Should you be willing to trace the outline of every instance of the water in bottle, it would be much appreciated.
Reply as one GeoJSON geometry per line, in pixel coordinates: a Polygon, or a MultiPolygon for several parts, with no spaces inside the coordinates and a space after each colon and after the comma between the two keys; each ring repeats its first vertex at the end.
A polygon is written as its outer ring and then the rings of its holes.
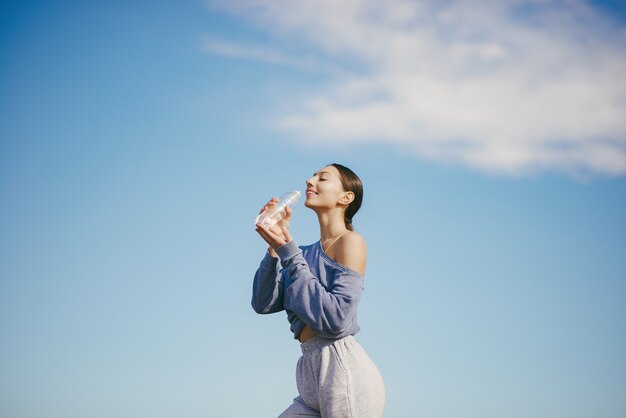
{"type": "Polygon", "coordinates": [[[296,190],[282,195],[277,203],[273,207],[269,208],[256,217],[255,224],[260,224],[269,229],[282,219],[285,214],[285,210],[288,205],[292,209],[301,196],[301,192],[296,190]]]}

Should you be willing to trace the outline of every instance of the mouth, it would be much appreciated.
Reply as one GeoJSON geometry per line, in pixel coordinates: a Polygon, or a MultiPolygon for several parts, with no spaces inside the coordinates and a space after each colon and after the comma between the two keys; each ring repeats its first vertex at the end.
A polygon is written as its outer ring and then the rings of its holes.
{"type": "Polygon", "coordinates": [[[313,196],[318,195],[318,193],[312,190],[307,190],[306,193],[306,197],[308,198],[313,196]]]}

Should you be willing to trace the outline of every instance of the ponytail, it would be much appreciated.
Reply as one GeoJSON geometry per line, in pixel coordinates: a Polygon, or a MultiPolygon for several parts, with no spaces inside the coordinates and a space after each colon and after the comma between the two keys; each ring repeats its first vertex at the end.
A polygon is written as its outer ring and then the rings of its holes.
{"type": "Polygon", "coordinates": [[[363,197],[363,187],[360,178],[350,169],[342,165],[335,163],[331,164],[331,166],[336,167],[340,174],[342,185],[345,191],[349,191],[354,193],[354,200],[350,203],[346,209],[344,217],[345,226],[349,231],[353,231],[352,218],[357,213],[361,206],[363,197]]]}

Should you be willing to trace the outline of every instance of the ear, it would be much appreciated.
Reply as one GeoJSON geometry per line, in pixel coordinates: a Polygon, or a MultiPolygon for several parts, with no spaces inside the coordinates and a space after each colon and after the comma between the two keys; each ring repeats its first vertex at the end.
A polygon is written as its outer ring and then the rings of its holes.
{"type": "Polygon", "coordinates": [[[339,203],[346,205],[348,205],[355,199],[355,195],[354,192],[350,191],[343,193],[339,200],[339,203]]]}

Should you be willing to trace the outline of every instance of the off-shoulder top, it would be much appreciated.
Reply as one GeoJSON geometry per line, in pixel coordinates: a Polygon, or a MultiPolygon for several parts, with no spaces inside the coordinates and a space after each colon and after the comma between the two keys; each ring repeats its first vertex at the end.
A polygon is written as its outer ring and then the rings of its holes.
{"type": "Polygon", "coordinates": [[[324,251],[319,241],[312,245],[299,247],[293,240],[275,250],[279,258],[272,257],[268,252],[261,262],[253,280],[252,307],[257,313],[264,314],[286,311],[291,330],[297,339],[304,326],[308,325],[320,337],[336,339],[355,334],[360,330],[357,319],[357,307],[364,289],[364,276],[330,258],[324,251]]]}

